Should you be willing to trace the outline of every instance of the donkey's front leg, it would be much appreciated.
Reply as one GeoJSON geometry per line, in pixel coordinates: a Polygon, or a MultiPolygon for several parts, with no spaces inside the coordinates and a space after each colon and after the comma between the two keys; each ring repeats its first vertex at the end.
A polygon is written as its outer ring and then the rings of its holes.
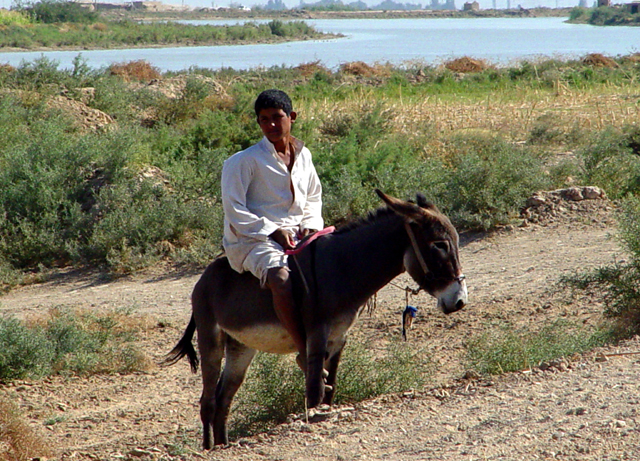
{"type": "Polygon", "coordinates": [[[332,346],[329,347],[330,351],[330,354],[327,360],[326,371],[327,376],[325,380],[325,395],[322,403],[331,406],[336,389],[336,382],[338,367],[346,341],[346,337],[343,337],[335,341],[332,346]]]}
{"type": "Polygon", "coordinates": [[[327,356],[328,329],[326,325],[321,325],[315,329],[312,333],[307,336],[307,361],[306,384],[306,394],[307,404],[309,408],[315,407],[323,401],[325,392],[324,373],[324,363],[327,356]]]}

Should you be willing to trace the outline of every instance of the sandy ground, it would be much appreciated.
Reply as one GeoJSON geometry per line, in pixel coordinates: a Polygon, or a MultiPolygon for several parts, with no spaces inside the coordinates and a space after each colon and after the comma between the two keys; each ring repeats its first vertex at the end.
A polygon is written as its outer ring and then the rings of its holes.
{"type": "MultiPolygon", "coordinates": [[[[22,381],[4,385],[1,393],[18,404],[25,418],[48,440],[60,459],[255,460],[481,460],[565,459],[569,460],[640,459],[640,418],[639,359],[640,343],[636,338],[616,346],[560,361],[544,371],[536,368],[489,379],[464,380],[464,341],[499,324],[542,325],[560,318],[593,325],[601,320],[602,305],[594,299],[569,300],[552,289],[560,276],[625,258],[616,239],[610,203],[602,201],[589,206],[553,213],[539,223],[505,229],[492,235],[463,235],[462,259],[469,287],[470,305],[462,311],[447,317],[436,311],[435,301],[422,294],[410,301],[420,309],[407,344],[427,350],[438,370],[427,388],[324,411],[307,422],[301,415],[268,433],[234,441],[228,448],[199,451],[201,432],[198,413],[200,377],[190,373],[187,363],[130,375],[95,376],[87,379],[55,377],[36,382],[22,381]]],[[[31,316],[57,306],[99,309],[134,308],[136,313],[150,317],[157,326],[149,329],[139,346],[158,362],[178,340],[190,316],[189,294],[199,274],[140,275],[107,283],[96,274],[66,273],[41,284],[20,288],[0,297],[1,315],[31,316]]],[[[404,306],[404,292],[390,285],[379,292],[377,308],[371,315],[365,314],[354,329],[352,341],[374,341],[400,333],[400,313],[404,306]]],[[[410,283],[404,275],[395,282],[402,287],[410,283]]]]}

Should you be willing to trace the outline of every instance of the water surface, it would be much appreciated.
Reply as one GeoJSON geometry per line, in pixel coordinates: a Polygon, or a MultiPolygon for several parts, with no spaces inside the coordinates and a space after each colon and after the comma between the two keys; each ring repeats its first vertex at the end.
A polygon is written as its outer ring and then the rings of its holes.
{"type": "MultiPolygon", "coordinates": [[[[431,64],[462,56],[485,59],[497,65],[509,65],[525,59],[544,57],[577,58],[589,53],[601,53],[611,56],[624,55],[640,51],[640,27],[602,27],[567,24],[563,18],[458,18],[454,19],[342,19],[305,21],[324,32],[341,33],[346,37],[338,39],[294,42],[275,44],[194,47],[148,48],[114,50],[0,53],[0,63],[19,64],[24,60],[30,61],[43,55],[60,63],[61,67],[71,67],[73,59],[80,53],[91,67],[104,67],[113,63],[142,59],[163,70],[183,70],[195,66],[214,69],[226,67],[245,69],[283,65],[289,67],[308,62],[319,61],[332,69],[346,62],[357,61],[390,63],[398,65],[408,61],[419,61],[431,64]]],[[[188,21],[197,24],[237,24],[236,20],[219,21],[188,21]]]]}

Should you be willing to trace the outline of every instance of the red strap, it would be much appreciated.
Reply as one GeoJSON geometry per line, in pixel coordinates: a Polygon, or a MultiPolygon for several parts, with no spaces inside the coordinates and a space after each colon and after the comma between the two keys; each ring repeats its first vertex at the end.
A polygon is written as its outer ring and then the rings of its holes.
{"type": "Polygon", "coordinates": [[[312,242],[321,236],[333,233],[335,229],[334,225],[326,228],[312,234],[307,238],[303,240],[300,244],[297,245],[295,249],[286,250],[285,253],[287,255],[293,255],[297,254],[304,248],[312,242]]]}

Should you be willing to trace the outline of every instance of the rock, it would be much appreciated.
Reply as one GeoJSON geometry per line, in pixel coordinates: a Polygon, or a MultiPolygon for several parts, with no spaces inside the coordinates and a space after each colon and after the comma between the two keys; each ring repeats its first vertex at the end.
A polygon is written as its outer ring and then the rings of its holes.
{"type": "Polygon", "coordinates": [[[462,377],[462,379],[467,380],[477,380],[481,378],[481,376],[480,374],[473,370],[467,370],[462,377]]]}
{"type": "Polygon", "coordinates": [[[535,207],[547,204],[548,200],[543,196],[542,195],[534,194],[534,195],[528,198],[526,202],[526,207],[535,207]]]}
{"type": "Polygon", "coordinates": [[[581,201],[585,199],[582,192],[582,188],[576,187],[569,188],[558,191],[561,198],[568,201],[581,201]]]}
{"type": "Polygon", "coordinates": [[[593,186],[585,186],[582,190],[582,194],[585,200],[590,200],[603,199],[607,197],[604,191],[597,187],[593,186]]]}
{"type": "Polygon", "coordinates": [[[566,414],[568,415],[572,415],[579,416],[584,415],[587,413],[587,409],[582,407],[577,407],[579,408],[576,408],[568,410],[566,414]]]}

